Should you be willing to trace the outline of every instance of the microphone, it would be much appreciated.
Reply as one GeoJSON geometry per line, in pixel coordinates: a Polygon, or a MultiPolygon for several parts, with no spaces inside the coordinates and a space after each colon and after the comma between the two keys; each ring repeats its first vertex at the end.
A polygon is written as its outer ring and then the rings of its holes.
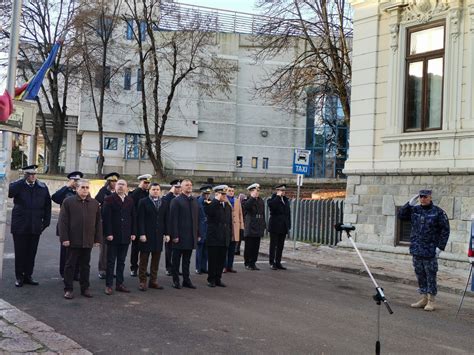
{"type": "Polygon", "coordinates": [[[351,224],[338,223],[334,225],[336,231],[340,232],[343,231],[347,231],[345,232],[352,231],[353,231],[357,228],[351,224]]]}

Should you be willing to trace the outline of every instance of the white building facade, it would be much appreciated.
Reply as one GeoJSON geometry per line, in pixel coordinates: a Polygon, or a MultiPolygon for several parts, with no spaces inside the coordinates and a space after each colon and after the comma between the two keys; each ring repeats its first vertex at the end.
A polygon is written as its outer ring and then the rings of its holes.
{"type": "MultiPolygon", "coordinates": [[[[183,85],[177,92],[164,134],[163,159],[166,172],[175,175],[245,177],[255,176],[280,177],[291,176],[292,163],[294,148],[304,147],[306,116],[289,112],[283,108],[268,105],[261,99],[255,97],[254,86],[273,68],[286,63],[284,56],[278,61],[258,63],[253,59],[254,46],[248,34],[216,32],[215,54],[239,67],[231,83],[229,95],[225,95],[219,92],[211,97],[204,95],[187,85],[183,85]]],[[[104,114],[104,172],[116,171],[128,175],[134,175],[153,172],[153,167],[144,150],[144,130],[141,111],[141,94],[138,83],[138,59],[133,50],[136,45],[136,41],[124,39],[121,43],[122,48],[128,44],[131,50],[127,57],[128,63],[111,79],[110,90],[113,94],[107,96],[104,114]]],[[[80,96],[75,162],[80,170],[86,173],[96,173],[99,147],[99,136],[95,116],[88,92],[82,90],[80,96]]],[[[289,49],[288,56],[294,55],[293,49],[289,49]]],[[[127,31],[125,22],[122,31],[127,31]]]]}
{"type": "Polygon", "coordinates": [[[352,222],[357,226],[356,241],[365,248],[407,254],[409,226],[400,223],[396,216],[398,208],[422,188],[433,189],[433,202],[445,210],[450,220],[451,235],[443,258],[454,260],[464,260],[467,252],[471,215],[474,209],[474,1],[427,0],[371,1],[356,1],[351,2],[354,8],[354,26],[351,131],[349,157],[344,171],[348,176],[345,222],[352,222]]]}

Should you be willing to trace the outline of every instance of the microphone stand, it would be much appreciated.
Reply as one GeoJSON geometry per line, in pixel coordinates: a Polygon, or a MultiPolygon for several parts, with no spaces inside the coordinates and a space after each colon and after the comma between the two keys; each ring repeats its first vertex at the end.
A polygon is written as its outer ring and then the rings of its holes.
{"type": "Polygon", "coordinates": [[[376,303],[378,305],[377,310],[377,338],[375,347],[375,351],[376,355],[380,355],[381,350],[380,333],[380,308],[382,301],[386,307],[389,314],[394,314],[386,298],[382,288],[378,285],[369,268],[356,245],[349,231],[344,229],[347,237],[351,243],[359,257],[374,285],[377,293],[373,297],[373,299],[376,303]]]}

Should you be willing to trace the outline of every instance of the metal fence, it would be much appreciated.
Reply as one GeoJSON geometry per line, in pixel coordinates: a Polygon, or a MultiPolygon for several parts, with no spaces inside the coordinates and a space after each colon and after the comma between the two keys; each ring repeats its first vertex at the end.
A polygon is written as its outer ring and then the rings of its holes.
{"type": "MultiPolygon", "coordinates": [[[[299,208],[298,217],[296,217],[296,199],[291,199],[290,203],[292,219],[292,229],[290,232],[290,238],[292,239],[296,236],[296,241],[301,241],[326,245],[336,245],[340,239],[340,233],[336,232],[334,226],[337,223],[342,221],[343,217],[343,200],[301,200],[299,208]]],[[[266,209],[265,213],[268,224],[269,210],[265,198],[265,203],[266,209]]]]}

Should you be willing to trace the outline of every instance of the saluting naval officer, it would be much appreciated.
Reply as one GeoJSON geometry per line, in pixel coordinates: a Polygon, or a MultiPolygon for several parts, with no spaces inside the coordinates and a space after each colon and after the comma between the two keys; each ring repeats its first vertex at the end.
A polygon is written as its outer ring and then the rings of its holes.
{"type": "MultiPolygon", "coordinates": [[[[139,183],[138,187],[133,190],[130,195],[134,201],[136,211],[138,211],[138,205],[140,200],[148,196],[152,175],[150,174],[145,174],[138,177],[139,183]]],[[[130,263],[130,274],[132,277],[136,277],[138,272],[139,250],[139,242],[137,237],[131,244],[130,263]]]]}
{"type": "Polygon", "coordinates": [[[413,257],[413,264],[419,287],[419,292],[423,297],[417,302],[410,305],[414,308],[424,308],[425,311],[433,311],[435,308],[435,297],[437,293],[437,284],[438,258],[441,251],[444,251],[449,237],[450,231],[449,221],[446,212],[432,203],[432,190],[423,189],[416,195],[411,198],[405,205],[400,208],[398,216],[401,220],[411,221],[410,249],[410,253],[413,257]],[[421,205],[416,205],[419,198],[421,205]]]}
{"type": "Polygon", "coordinates": [[[242,209],[241,204],[239,198],[235,198],[235,186],[228,186],[226,194],[227,194],[227,202],[231,205],[232,209],[232,222],[233,220],[232,238],[228,248],[224,272],[236,273],[237,271],[233,268],[234,258],[237,246],[241,239],[241,236],[243,236],[244,227],[244,223],[242,209]]]}
{"type": "Polygon", "coordinates": [[[287,270],[281,263],[282,254],[285,240],[291,228],[291,221],[290,200],[285,196],[286,190],[286,184],[276,185],[275,188],[276,192],[268,199],[267,204],[269,208],[270,214],[268,226],[268,230],[270,234],[270,239],[269,262],[272,270],[287,270]]]}
{"type": "Polygon", "coordinates": [[[244,260],[246,269],[251,270],[259,270],[256,264],[258,259],[261,237],[263,237],[266,228],[265,215],[265,207],[263,199],[260,196],[260,186],[257,182],[247,187],[250,195],[243,205],[244,213],[245,211],[244,224],[244,235],[245,239],[244,260]]]}
{"type": "MultiPolygon", "coordinates": [[[[67,198],[76,195],[77,183],[79,180],[83,178],[83,173],[79,171],[75,171],[67,174],[68,181],[66,185],[56,191],[51,197],[52,201],[62,206],[63,201],[67,198]]],[[[64,247],[62,243],[60,243],[60,262],[59,269],[61,277],[64,278],[64,269],[67,257],[68,248],[64,247]]],[[[77,267],[74,273],[74,278],[77,282],[79,279],[79,268],[77,267]]],[[[59,238],[59,221],[56,230],[56,234],[59,238]]]]}
{"type": "Polygon", "coordinates": [[[16,278],[15,287],[21,287],[25,284],[36,285],[39,283],[32,278],[39,239],[42,232],[49,226],[51,218],[51,199],[48,188],[44,183],[37,180],[37,165],[30,165],[22,168],[25,177],[9,184],[8,198],[13,198],[14,206],[12,211],[11,224],[11,232],[13,236],[15,257],[15,270],[16,278]]]}
{"type": "MultiPolygon", "coordinates": [[[[120,174],[113,172],[103,176],[106,181],[104,185],[95,196],[95,198],[101,206],[104,202],[105,197],[109,196],[115,192],[116,183],[120,177],[120,174]]],[[[108,245],[105,240],[105,235],[100,244],[100,252],[98,266],[99,273],[98,276],[101,279],[105,279],[106,275],[107,263],[107,249],[108,245]]]]}
{"type": "MultiPolygon", "coordinates": [[[[169,207],[173,199],[181,194],[181,179],[176,179],[170,182],[170,189],[168,193],[162,198],[168,202],[169,207]]],[[[171,277],[172,273],[172,242],[167,237],[165,240],[165,261],[166,275],[171,277]]],[[[170,221],[168,221],[169,226],[170,221]]],[[[167,215],[170,216],[170,214],[167,215]]]]}
{"type": "Polygon", "coordinates": [[[227,199],[226,195],[227,185],[220,185],[213,188],[214,194],[214,200],[204,202],[204,209],[206,213],[208,226],[207,231],[207,238],[206,242],[208,253],[208,287],[214,287],[218,286],[227,287],[221,280],[223,271],[225,264],[227,252],[232,236],[232,208],[227,199]]]}

